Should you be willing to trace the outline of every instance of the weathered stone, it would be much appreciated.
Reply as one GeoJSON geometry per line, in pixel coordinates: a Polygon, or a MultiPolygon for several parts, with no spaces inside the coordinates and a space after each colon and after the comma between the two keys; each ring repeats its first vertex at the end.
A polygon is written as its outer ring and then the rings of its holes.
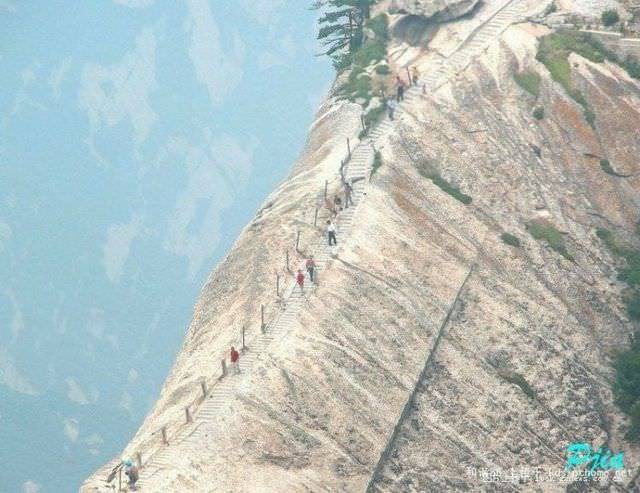
{"type": "Polygon", "coordinates": [[[442,22],[455,19],[471,12],[480,0],[393,0],[390,9],[390,13],[401,14],[407,14],[438,22],[442,22]]]}

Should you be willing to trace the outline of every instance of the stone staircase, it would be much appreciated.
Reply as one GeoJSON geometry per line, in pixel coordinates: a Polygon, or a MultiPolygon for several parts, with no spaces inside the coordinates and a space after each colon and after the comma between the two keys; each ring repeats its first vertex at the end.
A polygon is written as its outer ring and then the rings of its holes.
{"type": "MultiPolygon", "coordinates": [[[[233,376],[232,371],[212,388],[210,393],[193,417],[193,423],[185,425],[170,439],[170,443],[157,451],[143,464],[138,484],[142,490],[162,470],[172,468],[175,463],[173,459],[175,452],[196,451],[188,445],[204,439],[208,424],[215,425],[216,419],[233,398],[236,386],[244,374],[249,374],[267,353],[268,346],[275,340],[284,337],[296,322],[297,315],[306,308],[306,299],[316,288],[307,281],[304,296],[294,282],[289,283],[283,294],[284,307],[278,315],[249,347],[240,360],[241,374],[233,376]]],[[[522,11],[519,0],[509,0],[496,14],[481,25],[447,58],[443,60],[435,71],[422,77],[417,85],[405,90],[405,100],[398,107],[395,114],[395,121],[401,119],[406,110],[421,97],[424,85],[427,96],[447,82],[451,77],[461,71],[486,48],[488,43],[521,17],[522,11]]],[[[374,144],[393,127],[394,122],[385,118],[370,131],[370,135],[355,148],[346,167],[345,177],[349,182],[355,179],[353,197],[355,205],[344,210],[338,215],[337,247],[329,247],[325,234],[308,248],[315,257],[320,283],[324,269],[337,248],[341,248],[354,225],[354,217],[359,203],[363,200],[374,155],[374,144]]]]}

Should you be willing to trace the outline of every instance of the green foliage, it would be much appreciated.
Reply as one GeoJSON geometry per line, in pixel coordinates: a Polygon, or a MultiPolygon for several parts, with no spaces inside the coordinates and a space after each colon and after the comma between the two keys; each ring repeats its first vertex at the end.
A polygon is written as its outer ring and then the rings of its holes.
{"type": "Polygon", "coordinates": [[[375,67],[375,72],[380,75],[387,75],[391,72],[389,66],[385,64],[380,64],[375,67]]]}
{"type": "MultiPolygon", "coordinates": [[[[388,36],[387,27],[388,20],[386,14],[380,14],[367,22],[367,26],[371,28],[374,33],[374,38],[366,41],[360,48],[349,53],[334,57],[334,65],[339,72],[352,68],[347,81],[340,86],[336,92],[337,96],[354,102],[360,98],[364,100],[363,107],[367,107],[372,97],[372,81],[370,76],[363,73],[371,65],[383,61],[386,57],[388,36]]],[[[389,73],[389,66],[383,64],[376,66],[375,72],[379,74],[389,73]]],[[[365,136],[368,129],[363,132],[365,136]]]]}
{"type": "Polygon", "coordinates": [[[615,358],[613,365],[616,372],[616,376],[613,388],[616,400],[616,404],[629,416],[631,423],[626,435],[627,439],[637,442],[640,438],[640,345],[637,340],[630,349],[619,354],[615,358]]]}
{"type": "Polygon", "coordinates": [[[501,240],[506,244],[513,247],[518,248],[522,245],[519,239],[514,235],[505,232],[501,234],[501,240]]]}
{"type": "Polygon", "coordinates": [[[548,15],[556,12],[557,10],[557,6],[555,2],[552,2],[546,9],[545,11],[545,15],[548,15]]]}
{"type": "Polygon", "coordinates": [[[370,180],[373,176],[383,164],[382,157],[380,151],[375,151],[374,155],[374,159],[370,175],[370,180]]]}
{"type": "MultiPolygon", "coordinates": [[[[636,332],[634,341],[629,349],[616,355],[613,362],[613,366],[616,372],[615,380],[613,387],[616,403],[630,418],[630,426],[626,435],[627,439],[631,441],[640,441],[640,341],[636,332]]],[[[640,320],[640,251],[623,247],[616,242],[611,232],[603,228],[598,228],[596,234],[613,253],[625,260],[625,266],[619,270],[618,278],[628,284],[631,292],[625,295],[625,301],[628,315],[631,319],[636,321],[640,320]]]]}
{"type": "MultiPolygon", "coordinates": [[[[618,279],[624,282],[634,289],[640,289],[640,251],[625,247],[618,244],[615,240],[611,232],[603,228],[597,228],[596,234],[610,251],[624,260],[624,266],[618,270],[618,279]]],[[[627,305],[630,316],[633,318],[637,315],[640,320],[640,295],[636,292],[633,296],[628,299],[627,305]],[[632,310],[629,303],[638,303],[632,310]]]]}
{"type": "Polygon", "coordinates": [[[540,106],[534,109],[533,114],[534,118],[535,118],[538,120],[542,120],[544,117],[544,107],[540,106]]]}
{"type": "Polygon", "coordinates": [[[611,26],[619,22],[620,18],[617,10],[613,9],[607,9],[602,12],[601,17],[602,22],[604,26],[611,26]]]}
{"type": "Polygon", "coordinates": [[[568,260],[574,261],[574,257],[569,253],[565,245],[563,236],[556,228],[548,224],[536,223],[532,223],[527,226],[527,230],[534,239],[545,241],[552,249],[560,254],[568,260]]]}
{"type": "Polygon", "coordinates": [[[367,21],[366,26],[372,30],[374,34],[376,39],[383,41],[389,41],[388,23],[388,19],[386,14],[382,13],[371,19],[367,21]]]}
{"type": "Polygon", "coordinates": [[[540,91],[541,77],[537,72],[529,71],[524,71],[522,72],[516,72],[512,75],[514,79],[517,84],[536,98],[538,98],[540,91]]]}
{"type": "Polygon", "coordinates": [[[553,79],[562,85],[569,96],[582,106],[585,119],[593,128],[595,124],[595,115],[583,94],[574,86],[571,77],[571,70],[568,58],[570,53],[574,52],[596,63],[601,63],[606,60],[617,61],[617,57],[591,36],[575,30],[563,30],[544,36],[541,40],[536,57],[549,71],[553,79]]]}
{"type": "Polygon", "coordinates": [[[347,81],[338,87],[336,94],[339,98],[346,99],[353,102],[360,98],[366,101],[365,107],[367,106],[371,98],[371,89],[372,91],[371,77],[362,71],[362,69],[354,68],[349,75],[347,81]]]}
{"type": "Polygon", "coordinates": [[[463,193],[456,187],[452,185],[437,174],[431,174],[426,176],[433,181],[432,182],[442,190],[464,204],[469,205],[472,201],[472,197],[463,193]]]}
{"type": "Polygon", "coordinates": [[[530,399],[535,399],[536,393],[535,391],[528,382],[521,374],[514,372],[509,372],[503,371],[498,374],[502,378],[507,382],[517,385],[530,399]]]}
{"type": "Polygon", "coordinates": [[[352,54],[362,46],[364,23],[369,18],[370,8],[376,0],[318,0],[313,4],[312,9],[323,9],[324,13],[319,19],[320,28],[317,36],[325,50],[324,54],[332,57],[335,67],[345,67],[348,59],[346,56],[352,54]]]}
{"type": "Polygon", "coordinates": [[[627,72],[631,77],[636,79],[640,79],[640,64],[636,58],[632,56],[628,56],[621,65],[627,72]]]}
{"type": "Polygon", "coordinates": [[[605,159],[601,159],[600,161],[600,165],[603,171],[608,174],[613,175],[617,175],[611,166],[609,161],[605,159]]]}

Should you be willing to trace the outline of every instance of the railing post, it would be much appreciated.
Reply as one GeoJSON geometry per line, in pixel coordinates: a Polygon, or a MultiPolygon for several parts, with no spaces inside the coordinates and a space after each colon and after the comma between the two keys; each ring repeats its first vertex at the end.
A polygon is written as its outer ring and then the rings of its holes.
{"type": "Polygon", "coordinates": [[[188,405],[185,409],[186,423],[190,423],[192,422],[192,418],[188,407],[188,405]]]}
{"type": "Polygon", "coordinates": [[[122,466],[119,470],[119,478],[118,482],[119,482],[118,488],[118,492],[121,492],[122,490],[122,466]]]}
{"type": "Polygon", "coordinates": [[[142,456],[140,452],[137,452],[136,455],[137,462],[138,466],[138,468],[142,468],[142,456]]]}
{"type": "Polygon", "coordinates": [[[203,394],[203,399],[206,398],[207,394],[207,387],[206,380],[202,380],[200,383],[202,392],[203,394]]]}
{"type": "Polygon", "coordinates": [[[324,194],[324,198],[325,200],[327,199],[328,185],[328,180],[325,180],[324,194]]]}
{"type": "Polygon", "coordinates": [[[286,252],[286,270],[289,271],[290,271],[289,262],[289,253],[287,249],[286,252]]]}
{"type": "Polygon", "coordinates": [[[261,329],[263,333],[265,330],[265,325],[264,308],[265,308],[264,305],[261,305],[261,329]]]}
{"type": "Polygon", "coordinates": [[[278,274],[276,274],[276,296],[278,297],[280,296],[279,292],[280,282],[280,275],[278,274]]]}
{"type": "Polygon", "coordinates": [[[350,140],[351,139],[347,138],[347,142],[348,154],[349,160],[351,156],[350,140]]]}
{"type": "Polygon", "coordinates": [[[366,130],[366,128],[364,116],[365,115],[361,114],[360,117],[362,128],[364,130],[366,130]]]}
{"type": "Polygon", "coordinates": [[[245,341],[245,327],[243,324],[242,329],[242,350],[244,351],[246,350],[245,341]]]}
{"type": "Polygon", "coordinates": [[[317,223],[318,213],[318,207],[316,207],[315,210],[313,226],[316,227],[317,223]]]}
{"type": "Polygon", "coordinates": [[[300,233],[301,235],[300,231],[297,231],[296,244],[295,248],[296,252],[299,252],[299,247],[300,233]]]}
{"type": "Polygon", "coordinates": [[[406,70],[408,78],[408,85],[411,86],[413,85],[410,73],[409,67],[407,65],[406,70]]]}
{"type": "Polygon", "coordinates": [[[385,92],[383,88],[381,88],[381,92],[382,98],[385,102],[386,101],[386,97],[385,92]]]}
{"type": "Polygon", "coordinates": [[[226,360],[224,359],[221,360],[222,372],[222,376],[221,378],[227,375],[226,360]]]}
{"type": "Polygon", "coordinates": [[[168,445],[167,432],[166,426],[163,426],[161,430],[163,444],[166,445],[168,445]]]}

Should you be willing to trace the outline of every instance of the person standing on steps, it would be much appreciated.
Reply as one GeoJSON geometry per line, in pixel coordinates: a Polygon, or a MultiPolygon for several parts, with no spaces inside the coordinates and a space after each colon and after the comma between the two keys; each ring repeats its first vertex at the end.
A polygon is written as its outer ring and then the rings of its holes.
{"type": "Polygon", "coordinates": [[[334,219],[337,215],[337,210],[334,203],[328,198],[326,198],[325,201],[325,208],[329,210],[334,219]]]}
{"type": "Polygon", "coordinates": [[[387,101],[387,110],[390,120],[394,120],[394,116],[397,105],[397,101],[393,98],[389,98],[387,101]]]}
{"type": "Polygon", "coordinates": [[[230,349],[230,358],[231,364],[234,370],[234,374],[239,374],[241,371],[239,365],[239,359],[240,355],[238,351],[236,350],[234,346],[233,345],[230,349]]]}
{"type": "Polygon", "coordinates": [[[336,229],[334,224],[333,224],[331,220],[328,220],[327,223],[327,228],[326,228],[328,235],[329,246],[336,245],[337,245],[336,233],[336,229]]]}
{"type": "Polygon", "coordinates": [[[343,209],[342,204],[342,200],[339,195],[335,195],[334,200],[334,206],[337,214],[338,211],[342,211],[343,209]]]}
{"type": "Polygon", "coordinates": [[[345,209],[349,207],[349,205],[354,205],[353,199],[352,198],[353,188],[351,184],[347,181],[345,181],[344,185],[345,205],[345,209]]]}
{"type": "Polygon", "coordinates": [[[301,293],[304,294],[304,285],[305,277],[301,269],[299,269],[297,274],[296,279],[297,284],[300,288],[301,293]]]}
{"type": "Polygon", "coordinates": [[[128,478],[128,486],[131,491],[137,491],[136,483],[139,478],[139,473],[138,469],[132,461],[128,460],[124,462],[124,464],[126,469],[125,474],[128,478]]]}
{"type": "Polygon", "coordinates": [[[404,97],[405,82],[399,75],[397,77],[396,75],[397,96],[397,98],[396,96],[397,102],[403,101],[404,97]]]}
{"type": "Polygon", "coordinates": [[[419,72],[416,66],[413,66],[411,70],[411,76],[413,84],[413,85],[417,86],[418,84],[419,76],[419,72]]]}
{"type": "Polygon", "coordinates": [[[312,255],[307,259],[306,264],[306,269],[309,276],[309,278],[311,282],[315,282],[314,279],[314,274],[316,266],[315,262],[312,255]]]}

